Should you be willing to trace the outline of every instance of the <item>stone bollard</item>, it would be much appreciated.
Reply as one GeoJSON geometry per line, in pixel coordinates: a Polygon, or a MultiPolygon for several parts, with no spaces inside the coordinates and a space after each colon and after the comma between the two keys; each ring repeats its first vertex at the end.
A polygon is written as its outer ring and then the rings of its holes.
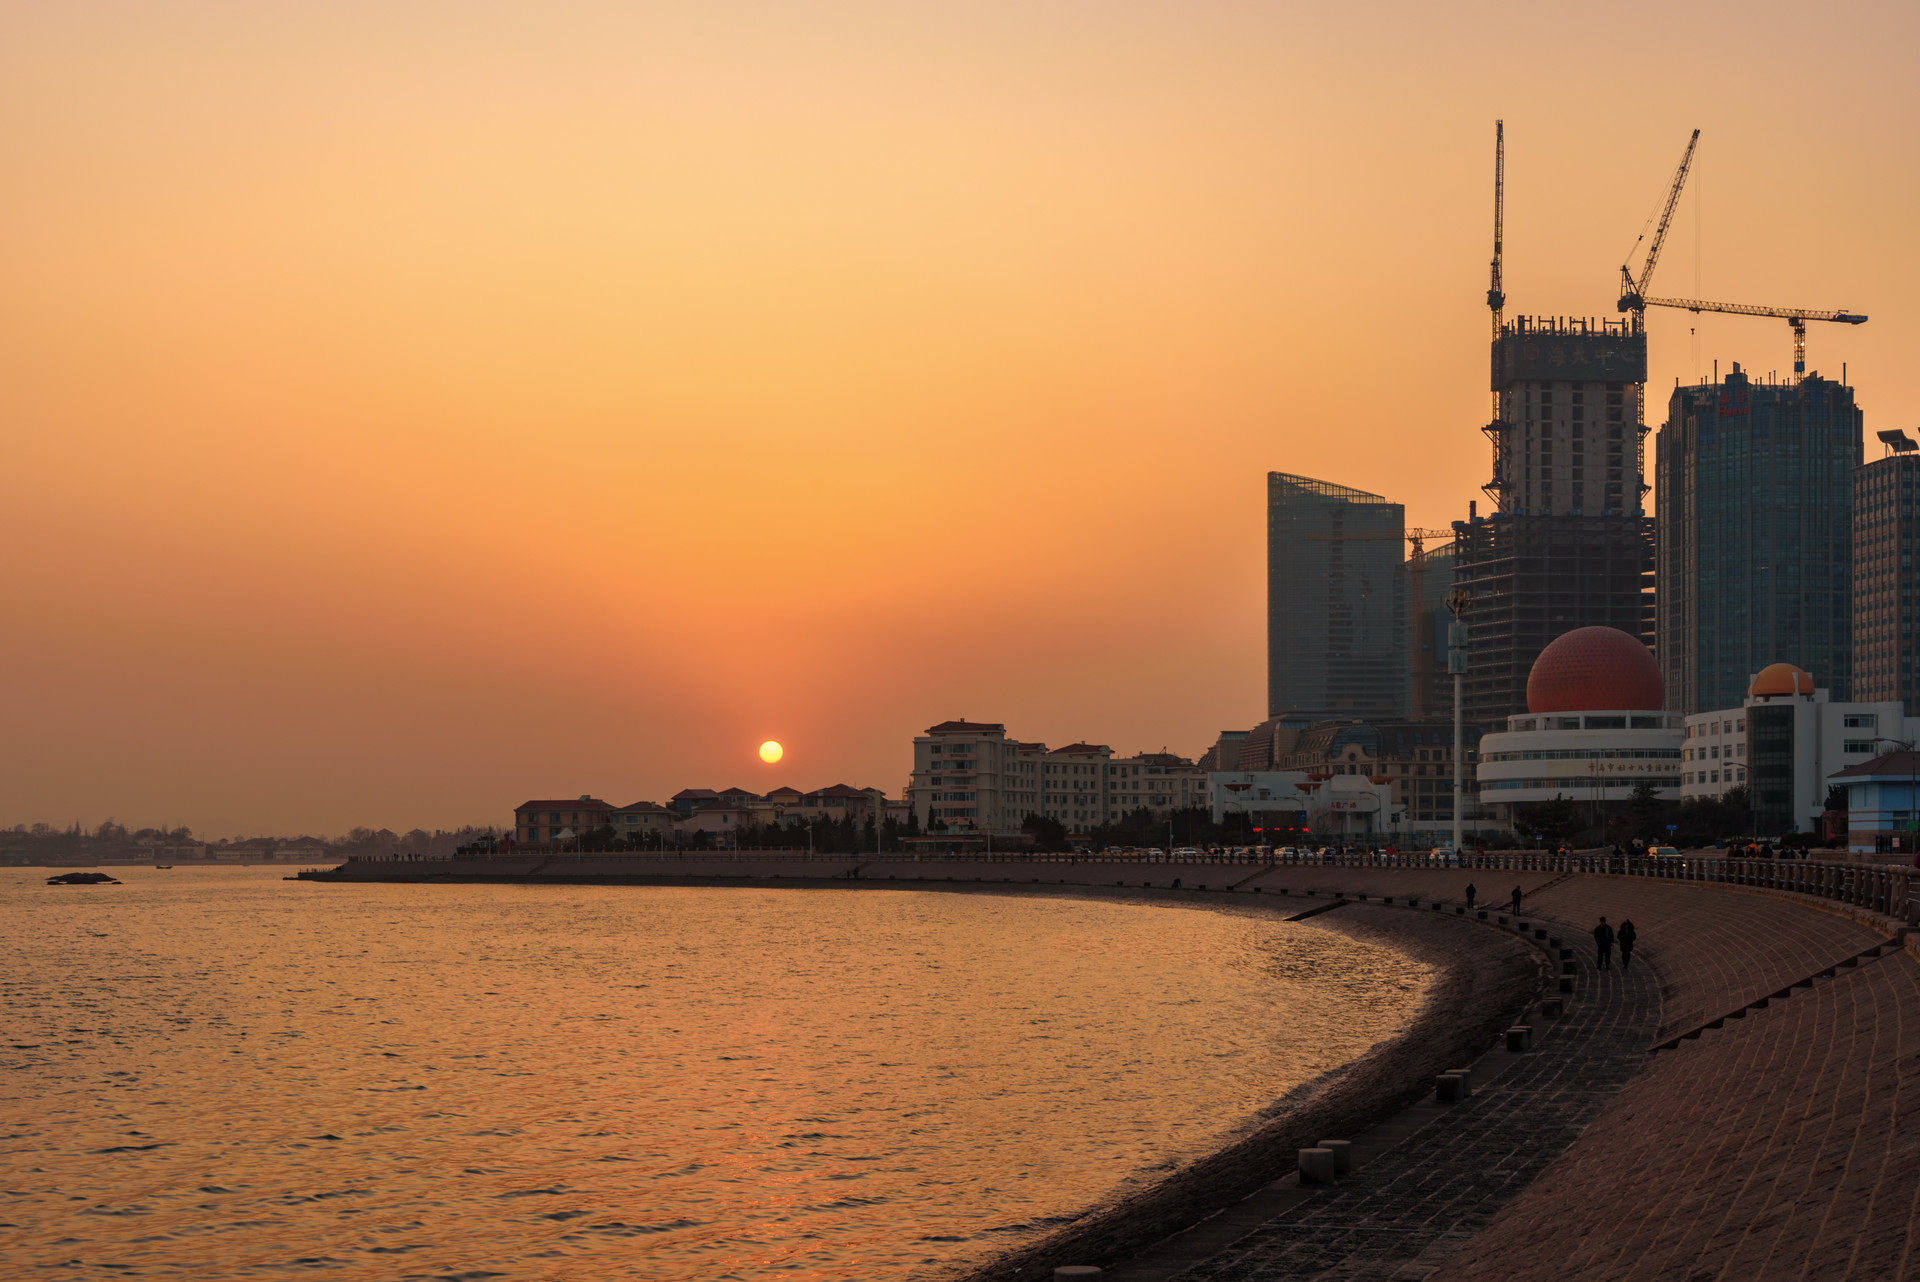
{"type": "Polygon", "coordinates": [[[1550,998],[1542,1000],[1541,1007],[1541,1013],[1543,1017],[1552,1018],[1558,1018],[1563,1014],[1564,1002],[1558,998],[1550,998]]]}
{"type": "Polygon", "coordinates": [[[1298,1150],[1298,1174],[1300,1183],[1308,1185],[1332,1184],[1335,1179],[1334,1154],[1329,1148],[1315,1146],[1298,1150]]]}
{"type": "Polygon", "coordinates": [[[1436,1076],[1436,1100],[1441,1103],[1457,1103],[1465,1097],[1461,1089],[1461,1081],[1457,1074],[1444,1073],[1436,1076]]]}
{"type": "Polygon", "coordinates": [[[1102,1271],[1098,1266],[1082,1265],[1056,1266],[1052,1275],[1055,1282],[1070,1280],[1099,1279],[1102,1275],[1102,1271]]]}
{"type": "Polygon", "coordinates": [[[1530,1026],[1514,1026],[1506,1030],[1506,1049],[1512,1053],[1524,1053],[1531,1049],[1532,1030],[1530,1026]]]}
{"type": "Polygon", "coordinates": [[[1569,976],[1562,976],[1559,980],[1558,991],[1563,994],[1570,994],[1574,992],[1574,979],[1569,976]]]}
{"type": "Polygon", "coordinates": [[[1470,1066],[1448,1070],[1449,1074],[1456,1076],[1460,1079],[1460,1095],[1462,1099],[1469,1098],[1473,1095],[1470,1066]]]}
{"type": "Polygon", "coordinates": [[[1352,1161],[1351,1146],[1349,1141],[1338,1139],[1324,1139],[1319,1142],[1319,1147],[1329,1149],[1333,1155],[1333,1170],[1338,1177],[1352,1172],[1352,1161]]]}

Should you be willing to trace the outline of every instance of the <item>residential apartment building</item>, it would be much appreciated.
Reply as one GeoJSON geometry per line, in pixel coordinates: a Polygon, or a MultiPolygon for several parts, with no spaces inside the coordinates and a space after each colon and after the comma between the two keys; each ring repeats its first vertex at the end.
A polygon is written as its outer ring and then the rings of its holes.
{"type": "Polygon", "coordinates": [[[1904,431],[1880,433],[1895,453],[1857,468],[1853,472],[1851,616],[1852,694],[1855,699],[1872,702],[1899,701],[1909,716],[1920,706],[1915,665],[1916,616],[1914,556],[1920,537],[1920,513],[1916,512],[1916,479],[1920,477],[1920,458],[1904,431]]]}
{"type": "Polygon", "coordinates": [[[963,719],[938,723],[913,740],[914,762],[910,787],[915,816],[923,832],[937,827],[985,832],[1013,832],[1039,801],[1014,801],[1008,794],[1039,798],[1042,775],[1038,753],[1021,751],[1024,745],[1008,738],[1002,723],[975,723],[963,719]]]}
{"type": "Polygon", "coordinates": [[[1107,819],[1116,820],[1144,808],[1157,815],[1165,815],[1174,810],[1210,806],[1206,768],[1168,752],[1142,754],[1107,763],[1107,819]]]}
{"type": "Polygon", "coordinates": [[[1030,814],[1058,820],[1071,832],[1082,832],[1143,807],[1160,815],[1176,809],[1208,806],[1207,770],[1187,759],[1168,753],[1144,753],[1116,760],[1109,745],[1080,742],[1057,748],[1008,738],[1003,724],[959,720],[936,724],[914,740],[914,767],[908,795],[912,810],[924,830],[937,823],[945,828],[1013,835],[1030,814]]]}
{"type": "MultiPolygon", "coordinates": [[[[1851,388],[1813,375],[1797,383],[1756,383],[1736,365],[1722,383],[1675,387],[1656,442],[1659,594],[1656,652],[1663,672],[1668,710],[1691,714],[1740,706],[1752,673],[1784,657],[1821,674],[1841,701],[1852,697],[1853,592],[1851,587],[1854,490],[1862,459],[1861,416],[1851,388]]],[[[1889,475],[1897,485],[1898,468],[1867,478],[1882,496],[1889,475]]],[[[1898,567],[1880,557],[1887,545],[1878,544],[1874,565],[1898,567]]],[[[1876,580],[1876,599],[1885,596],[1887,580],[1876,580]]]]}
{"type": "Polygon", "coordinates": [[[1052,750],[1043,749],[1039,757],[1041,789],[1041,815],[1059,820],[1071,831],[1080,831],[1113,818],[1109,801],[1109,785],[1112,781],[1107,769],[1112,753],[1111,748],[1082,742],[1052,750]]]}

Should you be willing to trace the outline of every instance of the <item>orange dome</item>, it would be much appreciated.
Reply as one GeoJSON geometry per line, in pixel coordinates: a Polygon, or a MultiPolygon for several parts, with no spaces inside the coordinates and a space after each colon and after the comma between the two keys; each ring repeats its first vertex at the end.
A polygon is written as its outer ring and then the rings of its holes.
{"type": "Polygon", "coordinates": [[[1810,695],[1814,693],[1814,682],[1810,674],[1788,663],[1782,662],[1769,665],[1756,676],[1749,691],[1751,697],[1810,695]]]}
{"type": "Polygon", "coordinates": [[[1538,655],[1527,682],[1528,711],[1534,713],[1606,710],[1659,711],[1663,705],[1663,678],[1651,651],[1636,638],[1613,627],[1591,626],[1573,630],[1555,639],[1538,655]]]}

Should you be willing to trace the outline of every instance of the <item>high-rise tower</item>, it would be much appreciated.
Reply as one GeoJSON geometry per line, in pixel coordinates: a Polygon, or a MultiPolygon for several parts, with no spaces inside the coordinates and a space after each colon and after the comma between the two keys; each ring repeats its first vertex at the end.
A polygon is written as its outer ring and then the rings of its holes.
{"type": "Polygon", "coordinates": [[[1310,718],[1395,718],[1405,716],[1408,680],[1407,581],[1403,562],[1404,506],[1373,494],[1315,479],[1275,472],[1268,475],[1269,591],[1269,715],[1296,714],[1310,718]]]}
{"type": "Polygon", "coordinates": [[[1656,441],[1660,593],[1657,648],[1670,710],[1689,714],[1742,705],[1752,674],[1777,661],[1810,671],[1837,701],[1852,698],[1852,550],[1855,470],[1862,463],[1861,416],[1850,387],[1813,375],[1797,383],[1755,383],[1736,366],[1722,383],[1675,388],[1656,441]]]}
{"type": "Polygon", "coordinates": [[[1914,557],[1920,550],[1920,453],[1903,430],[1879,432],[1891,451],[1887,457],[1863,465],[1854,471],[1851,562],[1852,621],[1851,686],[1854,699],[1864,702],[1901,700],[1909,718],[1920,712],[1920,674],[1915,671],[1916,634],[1920,632],[1920,608],[1914,595],[1914,557]]]}

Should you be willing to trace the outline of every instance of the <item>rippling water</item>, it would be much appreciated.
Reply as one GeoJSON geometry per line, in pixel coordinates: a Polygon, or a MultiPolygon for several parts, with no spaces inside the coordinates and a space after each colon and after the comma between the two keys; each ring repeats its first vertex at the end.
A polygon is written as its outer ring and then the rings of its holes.
{"type": "Polygon", "coordinates": [[[936,1276],[1030,1239],[1080,1208],[1217,1144],[1266,1102],[1389,1036],[1413,1016],[1427,972],[1398,954],[1264,913],[1082,898],[847,889],[461,887],[409,888],[292,883],[264,869],[127,871],[122,887],[45,888],[41,870],[0,870],[6,961],[0,994],[0,1257],[9,1275],[241,1278],[314,1271],[354,1278],[870,1279],[936,1276]]]}

